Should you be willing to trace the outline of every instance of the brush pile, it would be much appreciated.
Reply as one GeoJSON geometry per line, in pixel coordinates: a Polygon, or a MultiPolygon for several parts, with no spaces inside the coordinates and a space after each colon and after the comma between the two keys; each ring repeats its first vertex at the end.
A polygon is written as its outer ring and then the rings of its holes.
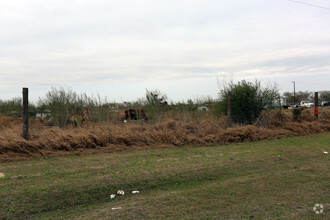
{"type": "Polygon", "coordinates": [[[109,152],[120,151],[130,149],[143,149],[159,147],[202,146],[207,146],[221,144],[256,141],[261,140],[283,138],[283,137],[308,135],[330,131],[330,109],[325,109],[319,117],[318,121],[315,120],[312,110],[306,109],[302,114],[299,121],[293,122],[292,115],[285,112],[272,111],[263,113],[255,124],[244,126],[234,125],[230,128],[227,127],[227,121],[225,118],[217,119],[206,119],[195,121],[186,122],[177,120],[167,120],[163,122],[155,124],[136,122],[123,123],[119,122],[99,123],[87,123],[81,126],[75,128],[71,126],[62,128],[56,127],[44,127],[37,121],[31,122],[30,139],[29,141],[22,139],[22,124],[5,117],[0,117],[0,161],[4,161],[21,159],[33,157],[40,157],[97,152],[109,152]]]}

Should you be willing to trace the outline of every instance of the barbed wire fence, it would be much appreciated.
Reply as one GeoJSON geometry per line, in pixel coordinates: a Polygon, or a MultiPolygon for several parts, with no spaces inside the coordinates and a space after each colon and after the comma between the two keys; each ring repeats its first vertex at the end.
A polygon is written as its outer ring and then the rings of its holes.
{"type": "MultiPolygon", "coordinates": [[[[184,104],[168,105],[161,108],[161,110],[153,108],[149,108],[145,104],[144,106],[140,103],[127,103],[125,104],[101,102],[100,99],[95,99],[88,97],[84,94],[79,96],[75,93],[58,90],[53,91],[52,98],[39,103],[39,106],[37,107],[25,100],[28,95],[24,93],[27,88],[23,88],[23,93],[23,99],[17,98],[11,101],[5,103],[0,101],[0,112],[3,116],[7,116],[14,119],[23,118],[23,136],[28,140],[28,132],[29,126],[28,122],[29,118],[34,120],[37,119],[44,124],[42,126],[55,126],[62,127],[66,125],[69,118],[72,114],[83,115],[84,111],[87,112],[89,121],[94,122],[101,122],[105,124],[116,122],[123,122],[125,110],[129,108],[134,108],[138,109],[145,108],[150,120],[148,123],[152,124],[159,123],[168,119],[186,122],[197,120],[212,119],[216,118],[216,115],[212,113],[215,111],[213,104],[208,105],[209,109],[200,111],[197,104],[184,104]]],[[[248,118],[246,114],[233,114],[228,105],[227,127],[231,127],[232,122],[238,125],[245,125],[249,123],[239,123],[243,121],[248,122],[254,117],[250,115],[248,118]]],[[[324,111],[318,109],[318,93],[315,93],[315,118],[317,119],[319,112],[325,115],[324,111]]],[[[261,119],[257,120],[257,123],[262,124],[262,120],[266,120],[267,117],[263,115],[261,119]]],[[[224,115],[217,117],[225,117],[224,115]]]]}

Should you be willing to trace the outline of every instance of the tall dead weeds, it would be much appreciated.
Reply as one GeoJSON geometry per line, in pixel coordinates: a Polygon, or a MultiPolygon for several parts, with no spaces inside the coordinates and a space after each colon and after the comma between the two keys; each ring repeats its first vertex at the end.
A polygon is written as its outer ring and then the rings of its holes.
{"type": "Polygon", "coordinates": [[[115,122],[106,124],[98,123],[91,123],[75,128],[69,126],[64,128],[54,127],[43,127],[36,121],[31,126],[30,136],[31,138],[28,142],[22,138],[22,127],[21,123],[12,122],[6,125],[0,124],[0,161],[14,160],[35,157],[41,157],[85,153],[106,151],[111,152],[129,149],[156,147],[172,147],[189,145],[194,146],[207,146],[228,143],[249,142],[268,139],[275,139],[290,136],[308,135],[323,132],[330,131],[330,119],[328,111],[322,111],[319,117],[319,121],[315,121],[315,117],[310,109],[303,112],[299,122],[294,122],[290,113],[286,112],[272,111],[263,113],[255,125],[227,127],[227,118],[209,120],[208,119],[197,121],[186,122],[177,120],[168,120],[159,124],[137,123],[133,122],[127,123],[121,123],[115,122]]]}

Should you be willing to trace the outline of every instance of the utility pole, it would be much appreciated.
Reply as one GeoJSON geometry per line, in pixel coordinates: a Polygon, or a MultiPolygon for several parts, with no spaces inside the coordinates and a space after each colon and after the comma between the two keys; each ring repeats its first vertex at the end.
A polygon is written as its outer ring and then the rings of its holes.
{"type": "Polygon", "coordinates": [[[292,81],[294,88],[294,104],[296,102],[295,99],[295,81],[292,81]]]}

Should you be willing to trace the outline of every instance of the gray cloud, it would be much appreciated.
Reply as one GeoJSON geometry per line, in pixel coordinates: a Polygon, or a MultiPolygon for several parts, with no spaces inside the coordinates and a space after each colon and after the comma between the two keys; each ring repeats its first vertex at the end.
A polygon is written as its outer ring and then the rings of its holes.
{"type": "MultiPolygon", "coordinates": [[[[139,1],[127,0],[118,1],[104,0],[81,0],[77,1],[51,0],[47,1],[35,0],[28,1],[20,0],[0,2],[0,71],[1,83],[0,92],[8,98],[23,86],[28,86],[44,92],[52,86],[66,85],[93,91],[103,86],[112,85],[119,89],[111,92],[113,97],[120,96],[120,88],[131,94],[132,99],[136,98],[136,94],[143,94],[145,86],[159,85],[169,92],[181,90],[181,94],[189,94],[196,91],[195,85],[201,80],[205,80],[203,86],[198,86],[201,95],[211,91],[207,87],[217,74],[234,73],[238,79],[255,77],[267,80],[285,82],[300,77],[302,81],[319,78],[324,84],[312,86],[311,90],[330,88],[329,82],[330,32],[328,25],[330,14],[328,10],[294,4],[288,1],[233,0],[183,0],[179,1],[169,0],[143,0],[139,1]],[[174,84],[173,80],[179,81],[184,87],[174,84]]],[[[323,0],[315,3],[330,7],[323,0]]],[[[211,94],[216,94],[216,85],[211,94]]]]}

